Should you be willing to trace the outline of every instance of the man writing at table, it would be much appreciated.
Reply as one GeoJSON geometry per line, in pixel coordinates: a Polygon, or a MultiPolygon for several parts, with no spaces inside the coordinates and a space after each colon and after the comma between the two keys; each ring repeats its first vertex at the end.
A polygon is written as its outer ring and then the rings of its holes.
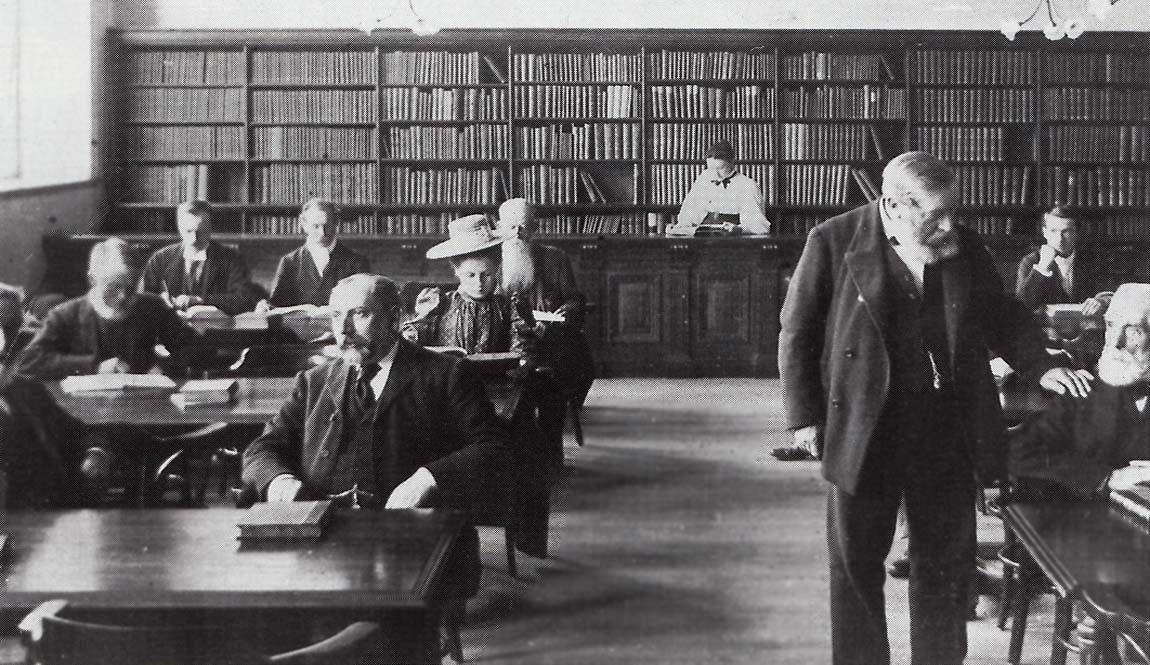
{"type": "MultiPolygon", "coordinates": [[[[243,455],[243,480],[270,502],[340,496],[359,506],[394,508],[439,507],[469,511],[484,502],[505,466],[508,436],[478,381],[465,362],[424,350],[398,337],[398,291],[392,280],[376,275],[359,274],[341,280],[332,290],[330,304],[333,334],[341,355],[338,359],[298,375],[292,395],[243,455]]],[[[452,588],[460,598],[475,595],[479,578],[478,539],[474,528],[468,529],[455,552],[455,569],[462,575],[452,588]]]]}
{"type": "Polygon", "coordinates": [[[1098,379],[1086,399],[1062,395],[1045,411],[1025,423],[1010,441],[1010,474],[1030,483],[1051,486],[1059,493],[1084,498],[1150,482],[1150,466],[1131,462],[1150,460],[1150,410],[1147,403],[1150,392],[1150,284],[1124,284],[1117,289],[1105,315],[1105,345],[1098,363],[1098,379]]]}
{"type": "Polygon", "coordinates": [[[105,373],[145,373],[157,370],[156,345],[161,344],[171,354],[177,367],[187,357],[189,348],[199,336],[155,295],[138,293],[139,265],[136,255],[126,241],[113,237],[94,245],[90,254],[88,272],[90,288],[86,295],[67,301],[53,309],[21,357],[20,371],[42,379],[59,379],[69,375],[105,373]]]}

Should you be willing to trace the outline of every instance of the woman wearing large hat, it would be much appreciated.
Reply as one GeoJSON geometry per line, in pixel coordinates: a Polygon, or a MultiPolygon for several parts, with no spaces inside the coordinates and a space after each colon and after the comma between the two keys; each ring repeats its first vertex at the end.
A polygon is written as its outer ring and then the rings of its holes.
{"type": "Polygon", "coordinates": [[[522,322],[506,295],[495,292],[499,282],[500,252],[503,238],[496,237],[485,216],[477,213],[449,223],[449,239],[430,248],[426,255],[428,259],[445,259],[449,261],[459,284],[456,290],[442,295],[437,287],[423,289],[416,299],[414,318],[403,325],[402,332],[407,339],[426,346],[454,346],[462,348],[469,354],[527,350],[532,339],[531,328],[522,322]]]}

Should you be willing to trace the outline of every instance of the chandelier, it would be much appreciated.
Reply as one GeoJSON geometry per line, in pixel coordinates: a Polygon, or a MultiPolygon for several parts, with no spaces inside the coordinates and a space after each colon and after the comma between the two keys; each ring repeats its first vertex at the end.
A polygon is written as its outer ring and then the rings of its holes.
{"type": "MultiPolygon", "coordinates": [[[[1055,9],[1055,0],[1037,0],[1035,7],[1026,18],[1019,20],[1008,19],[1002,22],[1000,30],[1004,36],[1013,41],[1018,32],[1029,23],[1034,20],[1042,21],[1041,14],[1045,14],[1045,24],[1042,32],[1049,40],[1058,40],[1064,37],[1076,40],[1084,31],[1084,17],[1068,8],[1061,13],[1055,9]]],[[[1086,0],[1086,10],[1099,20],[1104,20],[1118,0],[1086,0]]]]}
{"type": "Polygon", "coordinates": [[[363,6],[359,13],[357,24],[358,29],[370,34],[373,30],[384,28],[398,23],[408,28],[415,34],[419,36],[429,36],[437,34],[440,30],[439,26],[424,18],[416,9],[413,0],[400,0],[386,13],[380,16],[373,0],[364,0],[363,6]],[[406,12],[402,11],[402,4],[406,4],[406,12]]]}

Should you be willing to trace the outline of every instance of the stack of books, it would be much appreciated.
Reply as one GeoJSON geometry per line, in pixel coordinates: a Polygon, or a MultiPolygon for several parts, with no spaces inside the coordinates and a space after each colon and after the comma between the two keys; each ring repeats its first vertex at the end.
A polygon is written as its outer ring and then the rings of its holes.
{"type": "Polygon", "coordinates": [[[225,379],[208,379],[187,381],[178,392],[172,394],[170,399],[177,406],[181,408],[221,405],[230,403],[236,392],[239,383],[234,379],[223,378],[225,379]]]}
{"type": "Polygon", "coordinates": [[[252,506],[237,523],[240,539],[284,539],[319,538],[330,519],[332,512],[332,502],[328,500],[312,501],[258,503],[252,506]]]}

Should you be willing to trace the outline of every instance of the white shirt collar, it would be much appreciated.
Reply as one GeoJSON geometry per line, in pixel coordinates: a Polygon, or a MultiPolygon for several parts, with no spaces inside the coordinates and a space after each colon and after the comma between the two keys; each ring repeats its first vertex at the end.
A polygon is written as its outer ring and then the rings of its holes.
{"type": "Polygon", "coordinates": [[[185,246],[183,250],[183,255],[185,263],[202,262],[206,261],[207,255],[207,245],[204,249],[196,250],[185,246]]]}

